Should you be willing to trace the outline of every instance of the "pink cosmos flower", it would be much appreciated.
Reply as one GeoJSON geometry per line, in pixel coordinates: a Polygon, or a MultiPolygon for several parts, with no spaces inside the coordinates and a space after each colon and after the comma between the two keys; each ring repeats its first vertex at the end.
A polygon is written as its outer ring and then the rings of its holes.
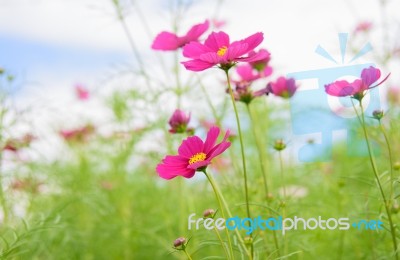
{"type": "MultiPolygon", "coordinates": [[[[263,77],[269,76],[272,72],[272,69],[265,68],[265,73],[261,73],[256,70],[249,64],[247,64],[236,67],[236,71],[239,76],[239,80],[231,80],[235,84],[235,88],[233,90],[233,94],[236,101],[240,101],[248,104],[256,97],[257,97],[267,94],[269,89],[265,88],[256,91],[252,91],[251,84],[255,81],[263,77]]],[[[229,93],[229,89],[227,89],[227,93],[229,93]]]]}
{"type": "Polygon", "coordinates": [[[396,87],[392,87],[388,89],[388,93],[387,94],[388,100],[391,104],[396,105],[400,104],[400,88],[396,87]]]}
{"type": "Polygon", "coordinates": [[[80,128],[69,130],[62,130],[59,132],[62,137],[63,137],[65,141],[72,142],[86,142],[89,137],[89,136],[93,134],[95,130],[94,126],[93,126],[89,124],[85,126],[80,128]]]}
{"type": "Polygon", "coordinates": [[[90,96],[90,94],[88,90],[89,89],[87,89],[83,86],[79,84],[78,83],[75,87],[75,89],[76,95],[79,100],[88,100],[90,96]]]}
{"type": "Polygon", "coordinates": [[[354,31],[356,33],[363,32],[367,32],[371,30],[373,26],[373,23],[369,21],[365,21],[358,23],[354,31]]]}
{"type": "Polygon", "coordinates": [[[27,133],[29,134],[25,134],[23,137],[19,138],[11,138],[7,140],[3,148],[4,151],[8,151],[11,152],[16,153],[21,149],[27,147],[29,147],[32,142],[33,141],[37,138],[33,136],[34,135],[27,133]]]}
{"type": "Polygon", "coordinates": [[[256,33],[240,41],[230,42],[229,35],[222,31],[220,32],[214,32],[209,35],[204,44],[196,42],[192,42],[184,46],[183,51],[183,55],[191,60],[183,62],[182,63],[187,70],[196,71],[202,71],[217,65],[224,70],[228,70],[238,62],[253,62],[265,59],[267,54],[263,53],[249,53],[252,51],[263,41],[263,33],[256,33]],[[245,57],[246,54],[250,54],[249,55],[245,57]]]}
{"type": "Polygon", "coordinates": [[[178,150],[178,155],[168,155],[163,159],[161,163],[157,165],[156,170],[161,178],[168,179],[174,178],[178,176],[182,176],[186,178],[190,178],[194,176],[195,172],[205,169],[210,164],[212,159],[224,152],[228,148],[230,147],[231,143],[227,141],[230,132],[227,131],[221,143],[215,144],[220,133],[220,129],[217,127],[213,127],[208,131],[206,139],[204,142],[197,136],[193,136],[189,137],[183,141],[178,150]]]}
{"type": "Polygon", "coordinates": [[[236,67],[236,73],[238,74],[239,78],[239,80],[233,80],[231,81],[235,84],[247,84],[252,82],[260,78],[261,78],[260,72],[259,74],[257,70],[256,72],[250,64],[245,64],[236,67]]]}
{"type": "Polygon", "coordinates": [[[345,80],[339,80],[329,84],[325,85],[325,90],[327,94],[334,96],[341,97],[350,96],[360,101],[364,96],[366,91],[370,89],[378,86],[384,82],[388,78],[390,74],[384,79],[379,83],[373,86],[372,85],[380,78],[381,74],[380,70],[371,66],[362,70],[361,74],[361,78],[357,79],[352,82],[349,82],[345,80]]]}
{"type": "Polygon", "coordinates": [[[289,98],[293,96],[297,89],[296,83],[294,79],[292,78],[279,77],[275,82],[269,82],[267,86],[268,92],[280,97],[285,98],[289,98]]]}
{"type": "Polygon", "coordinates": [[[214,19],[210,20],[212,21],[212,24],[214,28],[219,29],[224,26],[226,25],[226,21],[222,20],[214,19]]]}
{"type": "Polygon", "coordinates": [[[265,49],[261,49],[257,52],[253,52],[255,51],[250,52],[250,55],[254,55],[257,54],[265,56],[265,58],[256,61],[250,62],[250,65],[255,69],[260,72],[264,71],[264,73],[270,71],[269,75],[270,74],[272,73],[272,68],[268,66],[269,63],[271,59],[271,55],[269,51],[265,49]]]}
{"type": "Polygon", "coordinates": [[[183,133],[187,131],[191,132],[194,129],[188,129],[187,126],[190,120],[191,116],[190,114],[188,115],[187,115],[182,111],[180,109],[176,109],[169,121],[169,124],[171,128],[169,131],[171,133],[183,133]]]}
{"type": "Polygon", "coordinates": [[[158,34],[152,44],[151,48],[155,50],[170,51],[176,50],[183,46],[192,41],[196,42],[203,33],[208,30],[209,26],[209,21],[207,20],[203,23],[194,25],[186,34],[182,36],[178,36],[175,34],[170,32],[164,31],[158,34]]]}

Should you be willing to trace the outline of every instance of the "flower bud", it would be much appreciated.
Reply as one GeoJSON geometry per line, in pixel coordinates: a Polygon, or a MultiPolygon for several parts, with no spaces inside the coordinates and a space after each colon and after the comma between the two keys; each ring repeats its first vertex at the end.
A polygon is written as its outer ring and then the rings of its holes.
{"type": "Polygon", "coordinates": [[[203,216],[205,218],[214,218],[215,214],[215,211],[212,209],[208,209],[204,211],[203,216]]]}
{"type": "Polygon", "coordinates": [[[392,205],[391,212],[395,214],[396,214],[400,211],[400,207],[398,203],[396,202],[392,205]]]}
{"type": "Polygon", "coordinates": [[[169,120],[169,124],[171,128],[169,131],[171,133],[185,133],[187,130],[187,126],[190,120],[190,115],[191,114],[187,115],[182,111],[178,109],[177,108],[169,120]]]}
{"type": "Polygon", "coordinates": [[[383,118],[384,114],[383,110],[374,110],[373,113],[373,117],[378,120],[381,120],[383,118]]]}
{"type": "Polygon", "coordinates": [[[393,169],[397,171],[399,171],[400,169],[400,162],[395,162],[393,166],[393,169]]]}
{"type": "Polygon", "coordinates": [[[184,249],[186,245],[186,238],[182,237],[180,237],[176,239],[173,244],[174,246],[174,248],[179,249],[184,249]]]}
{"type": "Polygon", "coordinates": [[[275,141],[274,148],[275,150],[280,151],[284,150],[286,147],[286,145],[282,139],[278,139],[275,141]]]}
{"type": "Polygon", "coordinates": [[[253,238],[249,236],[245,236],[247,237],[244,237],[244,242],[246,245],[247,246],[251,246],[253,242],[253,238]]]}

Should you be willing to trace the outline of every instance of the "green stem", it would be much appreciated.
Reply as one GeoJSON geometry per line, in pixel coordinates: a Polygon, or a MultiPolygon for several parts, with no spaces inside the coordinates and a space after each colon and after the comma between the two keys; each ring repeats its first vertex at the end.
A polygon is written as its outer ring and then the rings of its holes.
{"type": "MultiPolygon", "coordinates": [[[[249,104],[246,105],[248,111],[252,126],[251,127],[255,140],[258,151],[258,153],[263,180],[266,198],[268,198],[269,194],[269,190],[268,186],[266,170],[264,149],[262,149],[263,145],[261,144],[260,139],[257,132],[255,128],[255,123],[256,121],[252,112],[249,104]]],[[[278,253],[278,256],[280,256],[279,247],[276,233],[277,232],[273,231],[273,238],[276,249],[278,253]]]]}
{"type": "MultiPolygon", "coordinates": [[[[226,202],[222,203],[222,200],[224,200],[219,189],[216,185],[212,178],[207,174],[206,170],[204,170],[204,173],[209,181],[212,187],[214,192],[221,212],[222,218],[226,219],[224,207],[227,207],[226,202]]],[[[234,256],[232,244],[229,233],[227,228],[225,228],[225,230],[228,242],[231,257],[233,260],[234,256]]]]}
{"type": "Polygon", "coordinates": [[[248,103],[247,105],[246,105],[251,122],[251,128],[253,131],[253,133],[256,145],[258,150],[258,154],[260,163],[264,185],[265,192],[266,196],[267,199],[269,194],[268,188],[267,177],[267,176],[265,168],[266,168],[264,161],[265,158],[261,143],[260,142],[261,139],[259,137],[257,132],[255,128],[255,122],[254,117],[251,111],[250,106],[248,103]]]}
{"type": "Polygon", "coordinates": [[[186,249],[183,249],[184,252],[189,260],[192,260],[191,256],[189,255],[186,249]]]}
{"type": "Polygon", "coordinates": [[[234,96],[233,91],[230,80],[228,70],[225,70],[229,92],[234,110],[238,130],[239,140],[240,140],[241,154],[243,170],[244,178],[244,182],[245,196],[246,204],[247,218],[251,218],[250,210],[249,205],[248,186],[247,182],[247,178],[246,163],[245,156],[241,126],[239,118],[238,111],[236,106],[236,102],[234,96]]]}
{"type": "MultiPolygon", "coordinates": [[[[7,223],[8,221],[8,212],[7,201],[6,201],[4,192],[3,187],[3,174],[2,170],[3,156],[3,152],[1,149],[0,154],[0,200],[1,206],[3,210],[4,219],[4,223],[7,223]]],[[[5,106],[3,106],[3,98],[4,97],[0,96],[0,100],[2,104],[0,112],[0,145],[2,145],[3,137],[3,120],[5,112],[5,106]]]]}
{"type": "Polygon", "coordinates": [[[389,203],[389,207],[390,207],[393,196],[393,182],[394,178],[393,173],[393,162],[392,151],[389,139],[386,132],[384,127],[380,120],[379,119],[379,123],[381,131],[382,132],[387,146],[389,158],[390,166],[390,188],[389,203]]]}
{"type": "Polygon", "coordinates": [[[179,109],[181,108],[181,104],[182,88],[181,81],[179,75],[179,68],[180,68],[178,52],[175,52],[174,59],[175,57],[175,66],[174,70],[176,83],[176,88],[177,104],[177,108],[179,109]]]}
{"type": "MultiPolygon", "coordinates": [[[[282,210],[282,218],[285,219],[286,217],[286,201],[287,197],[285,184],[284,171],[282,153],[282,151],[279,151],[279,159],[281,178],[281,182],[283,191],[282,210]]],[[[287,255],[288,243],[287,234],[285,234],[283,238],[284,241],[283,248],[284,255],[287,255]]]]}
{"type": "MultiPolygon", "coordinates": [[[[246,202],[246,206],[247,218],[251,218],[249,203],[248,186],[247,175],[246,164],[244,148],[243,140],[240,121],[239,118],[238,111],[236,106],[236,102],[234,97],[233,90],[231,86],[228,69],[224,69],[226,75],[229,92],[234,110],[238,131],[239,138],[240,142],[241,153],[243,170],[244,180],[245,198],[246,202]]],[[[253,243],[251,243],[251,254],[253,257],[254,246],[253,248],[253,243]]],[[[252,234],[250,234],[250,238],[252,238],[252,234]]]]}
{"type": "MultiPolygon", "coordinates": [[[[388,203],[384,192],[379,178],[378,171],[370,143],[365,123],[365,118],[364,111],[362,103],[360,100],[361,116],[362,128],[367,145],[370,161],[373,170],[374,176],[378,185],[384,204],[385,209],[387,214],[391,233],[395,256],[395,259],[398,260],[397,244],[395,231],[388,203]]],[[[360,118],[356,108],[354,107],[355,110],[358,118],[359,117],[360,118]]]]}
{"type": "Polygon", "coordinates": [[[225,243],[222,239],[221,234],[220,236],[219,231],[214,225],[214,230],[217,236],[219,241],[220,241],[222,247],[223,247],[225,254],[228,260],[229,258],[230,260],[230,255],[226,247],[225,243]]]}
{"type": "MultiPolygon", "coordinates": [[[[223,213],[223,209],[222,206],[224,206],[229,218],[233,217],[232,216],[232,214],[226,201],[216,182],[214,181],[213,177],[206,172],[206,170],[204,170],[204,174],[205,174],[212,187],[215,194],[217,198],[217,200],[221,209],[221,214],[223,213]]],[[[235,232],[237,236],[239,241],[242,245],[245,251],[249,258],[249,259],[253,259],[251,254],[248,251],[244,242],[238,230],[239,229],[235,229],[235,232]]],[[[229,240],[229,235],[228,238],[229,240]]]]}
{"type": "Polygon", "coordinates": [[[221,126],[220,117],[218,115],[217,111],[215,107],[212,103],[211,99],[203,83],[202,82],[200,77],[198,77],[198,84],[199,84],[202,91],[206,99],[206,101],[209,107],[210,108],[217,125],[217,126],[221,126]]]}

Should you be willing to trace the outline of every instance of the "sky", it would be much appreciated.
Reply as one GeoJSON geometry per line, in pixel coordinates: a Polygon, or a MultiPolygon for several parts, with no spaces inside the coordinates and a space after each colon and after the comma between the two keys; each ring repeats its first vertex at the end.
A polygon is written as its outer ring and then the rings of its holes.
{"type": "MultiPolygon", "coordinates": [[[[80,123],[72,115],[83,114],[83,118],[101,120],[105,111],[95,109],[101,105],[96,99],[83,106],[74,102],[73,86],[78,83],[85,85],[93,92],[100,92],[110,87],[110,82],[120,71],[137,65],[126,35],[117,17],[115,8],[110,0],[0,0],[0,66],[15,75],[19,87],[12,93],[14,101],[21,107],[41,105],[33,121],[38,125],[51,121],[55,116],[60,117],[57,122],[63,127],[72,127],[80,123]],[[44,109],[52,108],[53,113],[46,113],[44,109]]],[[[210,0],[189,1],[180,1],[191,5],[179,24],[179,32],[184,32],[193,24],[215,17],[226,21],[226,25],[223,29],[229,33],[232,39],[239,39],[258,31],[264,32],[265,39],[263,45],[272,53],[273,65],[278,75],[308,70],[334,67],[338,65],[314,53],[317,46],[321,45],[334,57],[340,59],[340,50],[338,40],[338,33],[349,33],[349,39],[355,25],[361,21],[372,21],[378,28],[371,37],[363,40],[372,43],[374,50],[357,61],[361,63],[373,61],[375,54],[379,53],[383,45],[383,32],[380,28],[385,24],[400,24],[397,20],[395,10],[400,10],[400,1],[387,0],[387,9],[381,10],[378,0],[339,0],[335,1],[299,0],[229,0],[224,1],[210,0]],[[220,9],[215,9],[219,2],[222,2],[220,9]]],[[[178,1],[168,0],[122,0],[121,4],[128,28],[137,48],[143,57],[146,67],[158,63],[156,54],[150,50],[151,41],[157,33],[163,30],[171,30],[172,21],[171,8],[178,1]]],[[[389,38],[395,38],[400,29],[396,26],[389,33],[389,38]]],[[[353,44],[363,45],[366,43],[361,41],[353,44]]],[[[345,63],[353,56],[345,57],[345,63]]],[[[395,81],[399,76],[393,75],[395,81]]]]}

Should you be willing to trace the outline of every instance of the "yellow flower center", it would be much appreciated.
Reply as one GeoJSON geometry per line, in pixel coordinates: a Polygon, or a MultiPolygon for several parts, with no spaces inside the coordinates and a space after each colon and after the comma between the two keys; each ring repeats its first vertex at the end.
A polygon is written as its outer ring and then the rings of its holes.
{"type": "Polygon", "coordinates": [[[203,161],[206,159],[206,154],[202,152],[198,153],[197,153],[191,157],[189,161],[189,165],[191,165],[191,164],[203,161]]]}
{"type": "Polygon", "coordinates": [[[217,55],[220,56],[226,55],[225,54],[228,49],[226,46],[221,46],[223,47],[219,48],[218,52],[217,50],[217,55]]]}

